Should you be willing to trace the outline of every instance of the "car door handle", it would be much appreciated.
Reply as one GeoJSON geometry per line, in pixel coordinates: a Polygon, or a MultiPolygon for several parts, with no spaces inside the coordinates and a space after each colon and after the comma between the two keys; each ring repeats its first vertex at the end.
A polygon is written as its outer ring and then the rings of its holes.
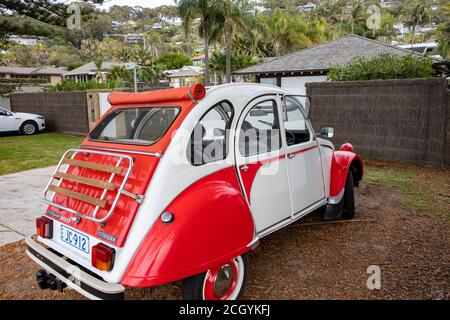
{"type": "Polygon", "coordinates": [[[240,170],[245,171],[249,170],[248,169],[248,166],[246,165],[242,165],[240,168],[240,170]]]}
{"type": "Polygon", "coordinates": [[[296,155],[294,153],[290,153],[289,155],[288,153],[288,158],[291,159],[295,157],[296,155]]]}

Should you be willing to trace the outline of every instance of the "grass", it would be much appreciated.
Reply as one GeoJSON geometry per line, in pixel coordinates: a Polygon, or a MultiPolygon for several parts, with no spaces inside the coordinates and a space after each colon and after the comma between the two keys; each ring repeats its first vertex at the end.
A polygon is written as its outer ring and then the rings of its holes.
{"type": "Polygon", "coordinates": [[[441,216],[445,216],[450,217],[450,172],[448,169],[426,166],[422,166],[389,162],[374,161],[367,163],[365,175],[363,181],[367,183],[372,183],[381,184],[401,191],[401,195],[399,199],[401,205],[414,209],[415,212],[422,215],[441,216]]]}
{"type": "Polygon", "coordinates": [[[38,168],[56,165],[65,151],[70,148],[77,147],[83,141],[82,137],[58,133],[44,133],[31,136],[0,136],[0,175],[18,172],[38,168]]]}

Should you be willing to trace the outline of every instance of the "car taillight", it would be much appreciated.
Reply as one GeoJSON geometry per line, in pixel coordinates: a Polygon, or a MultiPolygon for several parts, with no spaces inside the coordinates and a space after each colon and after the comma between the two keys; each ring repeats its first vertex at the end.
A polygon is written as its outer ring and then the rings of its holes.
{"type": "Polygon", "coordinates": [[[109,271],[112,269],[114,261],[115,255],[115,250],[101,243],[98,244],[92,247],[92,254],[91,258],[92,262],[91,262],[94,267],[102,271],[109,271]]]}
{"type": "Polygon", "coordinates": [[[50,219],[44,216],[43,216],[36,219],[36,231],[37,235],[43,238],[51,239],[53,235],[53,220],[50,219]]]}

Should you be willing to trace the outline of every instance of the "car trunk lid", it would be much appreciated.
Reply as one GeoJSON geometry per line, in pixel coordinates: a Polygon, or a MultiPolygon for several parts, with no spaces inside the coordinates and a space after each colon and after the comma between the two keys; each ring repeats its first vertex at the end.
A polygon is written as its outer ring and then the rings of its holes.
{"type": "Polygon", "coordinates": [[[44,202],[49,204],[47,214],[80,231],[108,242],[118,247],[122,247],[144,195],[148,185],[159,161],[159,153],[133,153],[129,151],[120,151],[108,152],[97,149],[80,148],[68,150],[64,155],[44,192],[44,202]]]}

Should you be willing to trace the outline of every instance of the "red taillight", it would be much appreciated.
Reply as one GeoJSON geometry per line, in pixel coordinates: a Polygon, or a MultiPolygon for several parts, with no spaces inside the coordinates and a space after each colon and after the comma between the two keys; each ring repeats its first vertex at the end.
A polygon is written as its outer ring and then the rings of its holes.
{"type": "Polygon", "coordinates": [[[112,269],[115,255],[115,250],[101,243],[98,244],[92,247],[92,254],[91,258],[92,262],[92,266],[102,271],[109,271],[112,269]]]}
{"type": "Polygon", "coordinates": [[[44,216],[43,216],[36,219],[36,231],[37,235],[43,238],[51,239],[53,235],[53,220],[50,219],[44,216]]]}

